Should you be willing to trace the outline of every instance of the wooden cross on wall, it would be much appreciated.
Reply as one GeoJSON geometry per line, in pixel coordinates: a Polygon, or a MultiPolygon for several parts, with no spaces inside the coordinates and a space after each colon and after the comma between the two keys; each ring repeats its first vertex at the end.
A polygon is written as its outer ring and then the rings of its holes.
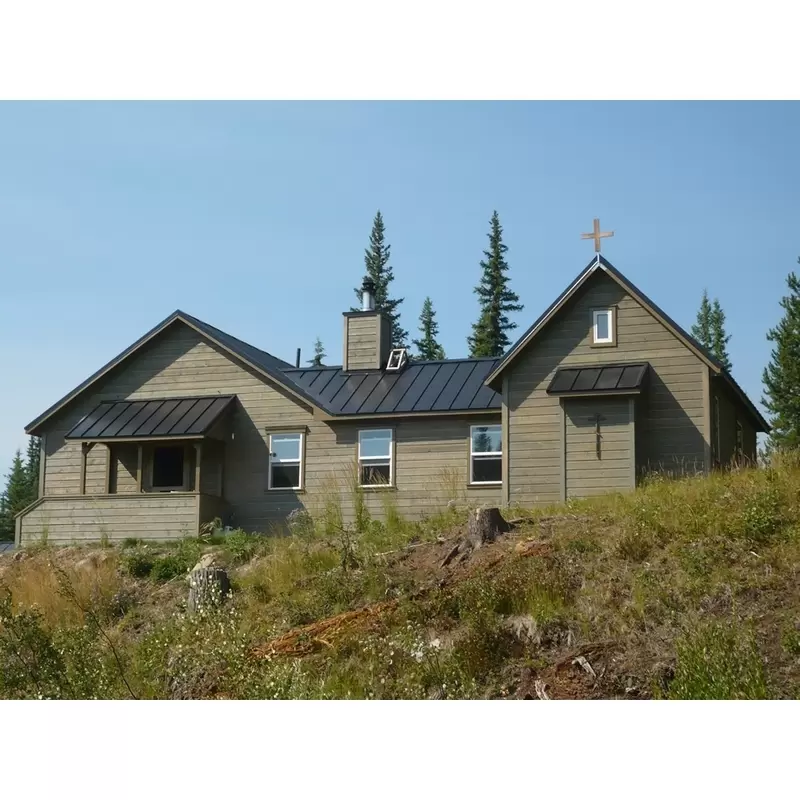
{"type": "Polygon", "coordinates": [[[595,252],[600,254],[601,247],[600,240],[603,238],[613,237],[614,233],[613,231],[609,232],[601,232],[600,227],[600,222],[598,218],[595,218],[593,222],[593,233],[581,233],[581,239],[593,239],[595,244],[595,252]]]}
{"type": "Polygon", "coordinates": [[[591,417],[589,417],[589,421],[595,423],[596,447],[596,452],[598,460],[602,458],[601,445],[602,435],[600,425],[601,421],[605,421],[605,417],[598,413],[591,417]]]}

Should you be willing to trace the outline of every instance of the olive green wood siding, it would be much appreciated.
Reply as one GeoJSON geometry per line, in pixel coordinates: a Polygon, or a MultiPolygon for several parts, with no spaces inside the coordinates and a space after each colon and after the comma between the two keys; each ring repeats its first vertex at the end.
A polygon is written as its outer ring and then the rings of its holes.
{"type": "Polygon", "coordinates": [[[223,466],[225,447],[223,443],[212,440],[203,441],[200,479],[201,481],[200,490],[203,494],[220,496],[222,492],[223,466]]]}
{"type": "Polygon", "coordinates": [[[119,494],[131,494],[138,493],[137,473],[138,467],[138,445],[126,443],[112,446],[112,473],[113,477],[112,491],[119,494]]]}
{"type": "Polygon", "coordinates": [[[382,368],[386,365],[391,347],[391,328],[390,321],[384,315],[374,312],[347,314],[344,319],[344,342],[343,367],[345,371],[351,371],[382,368]]]}
{"type": "Polygon", "coordinates": [[[757,435],[749,415],[745,413],[739,401],[725,385],[721,378],[712,378],[711,390],[712,398],[718,398],[719,416],[719,437],[720,451],[718,455],[717,465],[723,467],[730,466],[734,460],[736,443],[736,426],[737,420],[742,424],[743,432],[743,453],[746,460],[755,462],[757,455],[757,435]]]}
{"type": "MultiPolygon", "coordinates": [[[[329,424],[313,416],[312,409],[220,351],[188,327],[177,322],[108,376],[88,396],[77,399],[47,422],[46,486],[48,495],[79,495],[81,443],[64,441],[64,435],[98,403],[105,400],[158,398],[236,393],[238,400],[230,421],[231,439],[224,443],[223,472],[224,495],[232,513],[230,523],[251,530],[268,530],[296,508],[318,510],[332,486],[340,494],[346,518],[352,517],[352,492],[348,489],[356,472],[357,431],[368,423],[345,422],[329,424]],[[268,491],[268,434],[274,431],[298,430],[306,433],[304,491],[268,491]]],[[[498,503],[502,487],[468,488],[469,429],[471,422],[500,422],[500,412],[479,417],[449,418],[426,417],[393,422],[396,439],[396,490],[366,491],[366,505],[375,516],[384,514],[384,502],[393,502],[402,513],[414,518],[440,510],[449,499],[498,503]]],[[[126,451],[121,442],[116,470],[117,489],[134,492],[136,469],[135,445],[126,451]]],[[[87,491],[102,493],[107,447],[96,444],[87,461],[87,491]]],[[[218,475],[216,469],[201,471],[201,489],[214,493],[218,475]]],[[[149,445],[145,445],[143,484],[146,489],[150,482],[149,445]]],[[[91,506],[91,497],[75,502],[91,506]]]]}
{"type": "Polygon", "coordinates": [[[148,495],[62,496],[46,497],[19,520],[22,545],[34,544],[45,538],[50,544],[68,544],[73,541],[98,540],[106,536],[110,540],[118,540],[130,537],[159,539],[174,538],[193,533],[197,526],[197,494],[148,495]]]}
{"type": "Polygon", "coordinates": [[[346,370],[371,369],[376,369],[380,366],[378,362],[379,330],[379,317],[374,314],[362,316],[349,316],[344,319],[347,329],[346,341],[347,345],[345,364],[346,370]]]}
{"type": "Polygon", "coordinates": [[[705,433],[702,375],[706,367],[686,346],[608,276],[599,271],[526,348],[509,368],[509,500],[514,506],[556,502],[561,498],[560,407],[558,399],[546,395],[546,388],[558,366],[620,361],[648,361],[651,365],[649,384],[639,402],[636,436],[643,469],[703,470],[705,433]],[[594,347],[591,342],[592,309],[616,306],[617,342],[615,346],[594,347]]]}
{"type": "Polygon", "coordinates": [[[610,491],[624,491],[634,488],[633,472],[632,468],[635,455],[631,448],[633,421],[630,414],[630,401],[626,398],[611,398],[587,399],[564,399],[563,404],[565,419],[565,473],[567,497],[586,497],[610,491]],[[598,457],[596,417],[600,414],[600,448],[598,457]]]}

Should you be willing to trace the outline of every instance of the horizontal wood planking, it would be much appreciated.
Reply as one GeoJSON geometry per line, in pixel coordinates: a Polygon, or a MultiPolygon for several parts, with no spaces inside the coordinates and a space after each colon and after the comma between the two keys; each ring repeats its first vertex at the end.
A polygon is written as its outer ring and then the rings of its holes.
{"type": "MultiPolygon", "coordinates": [[[[337,485],[346,519],[353,516],[352,492],[347,488],[355,475],[357,432],[360,427],[381,427],[381,423],[335,422],[330,425],[314,417],[311,409],[215,348],[186,326],[175,325],[131,358],[127,365],[106,377],[90,397],[76,400],[48,422],[47,435],[48,458],[46,463],[48,494],[73,495],[79,494],[80,444],[63,440],[66,433],[102,400],[140,399],[236,393],[239,403],[229,423],[233,438],[220,445],[225,497],[232,513],[231,523],[249,530],[268,530],[282,524],[287,514],[300,507],[318,511],[331,484],[337,485]],[[307,431],[304,492],[268,492],[268,431],[280,427],[307,431]]],[[[501,487],[468,487],[470,417],[396,420],[396,490],[367,492],[366,505],[375,516],[384,515],[384,502],[392,502],[405,515],[416,517],[441,510],[452,495],[467,502],[499,502],[501,487]]],[[[118,488],[135,491],[136,445],[117,445],[125,466],[116,465],[118,488]]],[[[211,492],[218,477],[210,461],[215,450],[205,441],[200,488],[211,492]]],[[[489,424],[501,421],[499,413],[481,419],[489,424]]],[[[145,486],[149,480],[148,459],[145,459],[145,486]]],[[[98,456],[106,447],[97,444],[98,456]]],[[[97,463],[97,476],[105,473],[97,463]]]]}
{"type": "Polygon", "coordinates": [[[99,540],[105,535],[110,541],[130,537],[159,539],[168,539],[196,533],[198,496],[194,495],[166,495],[122,495],[63,497],[46,498],[21,519],[21,541],[24,546],[45,540],[52,544],[68,544],[72,541],[99,540]]]}
{"type": "Polygon", "coordinates": [[[223,498],[213,495],[201,494],[199,500],[200,504],[199,513],[199,525],[201,526],[218,518],[225,524],[228,520],[230,509],[228,502],[223,498]]]}
{"type": "Polygon", "coordinates": [[[133,494],[138,492],[137,476],[138,460],[138,446],[134,444],[120,444],[112,447],[112,473],[115,477],[114,492],[121,494],[133,494]]]}
{"type": "Polygon", "coordinates": [[[347,350],[346,367],[350,370],[378,368],[379,329],[380,319],[376,314],[364,317],[352,316],[346,318],[346,324],[348,328],[346,339],[347,343],[347,350]]]}
{"type": "Polygon", "coordinates": [[[510,368],[509,397],[509,501],[516,506],[559,500],[560,460],[559,401],[547,395],[546,389],[557,367],[561,366],[616,362],[648,361],[651,365],[650,384],[637,402],[636,441],[637,460],[692,472],[704,464],[702,371],[707,368],[689,349],[612,280],[598,272],[581,291],[520,355],[510,368]],[[591,342],[592,308],[617,307],[617,345],[612,347],[594,347],[591,342]]]}
{"type": "Polygon", "coordinates": [[[741,404],[738,400],[724,383],[722,377],[712,378],[711,394],[719,399],[720,450],[720,467],[729,466],[734,461],[736,444],[736,426],[737,420],[742,423],[744,450],[744,457],[750,461],[755,461],[757,457],[757,435],[749,416],[744,411],[741,404]]]}
{"type": "Polygon", "coordinates": [[[628,399],[600,399],[565,400],[563,404],[566,416],[566,497],[583,497],[594,492],[598,486],[604,486],[611,491],[633,489],[632,478],[631,424],[628,399]],[[594,418],[598,414],[602,417],[600,424],[600,457],[598,457],[597,436],[597,424],[594,418]]]}

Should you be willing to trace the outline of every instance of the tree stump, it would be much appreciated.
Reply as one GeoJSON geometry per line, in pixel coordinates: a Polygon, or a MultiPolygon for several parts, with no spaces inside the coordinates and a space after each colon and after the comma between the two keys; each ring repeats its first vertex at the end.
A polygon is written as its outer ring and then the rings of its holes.
{"type": "Polygon", "coordinates": [[[479,508],[470,513],[467,529],[467,538],[474,550],[486,543],[495,541],[497,535],[510,531],[510,526],[502,516],[499,509],[495,507],[479,508]]]}
{"type": "Polygon", "coordinates": [[[469,516],[466,535],[452,549],[446,556],[440,566],[445,567],[458,555],[458,561],[463,561],[475,550],[479,549],[483,544],[494,541],[498,535],[509,531],[512,527],[502,516],[498,507],[480,507],[472,511],[469,516]]]}
{"type": "Polygon", "coordinates": [[[230,592],[230,581],[225,570],[216,566],[198,566],[189,574],[189,594],[187,604],[187,609],[190,614],[195,613],[204,607],[218,606],[226,599],[230,592]]]}

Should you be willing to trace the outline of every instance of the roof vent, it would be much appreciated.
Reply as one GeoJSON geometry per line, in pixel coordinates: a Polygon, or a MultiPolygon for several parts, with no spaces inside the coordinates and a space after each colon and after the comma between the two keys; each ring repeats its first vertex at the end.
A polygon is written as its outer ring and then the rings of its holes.
{"type": "Polygon", "coordinates": [[[386,367],[386,371],[400,371],[407,362],[408,360],[407,352],[406,348],[397,348],[391,350],[386,367]]]}

